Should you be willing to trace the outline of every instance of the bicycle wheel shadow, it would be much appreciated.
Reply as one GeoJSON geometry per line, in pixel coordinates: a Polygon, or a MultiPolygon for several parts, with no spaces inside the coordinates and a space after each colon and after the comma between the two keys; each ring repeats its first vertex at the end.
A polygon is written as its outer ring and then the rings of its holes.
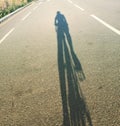
{"type": "Polygon", "coordinates": [[[71,36],[70,35],[68,25],[65,16],[58,11],[56,16],[55,19],[55,25],[57,36],[58,54],[58,65],[59,77],[61,93],[62,100],[63,114],[63,126],[85,126],[87,125],[92,126],[92,122],[89,111],[86,104],[85,99],[82,93],[82,91],[80,87],[80,82],[84,80],[85,80],[85,75],[83,71],[82,67],[78,58],[77,57],[73,48],[71,36]]]}

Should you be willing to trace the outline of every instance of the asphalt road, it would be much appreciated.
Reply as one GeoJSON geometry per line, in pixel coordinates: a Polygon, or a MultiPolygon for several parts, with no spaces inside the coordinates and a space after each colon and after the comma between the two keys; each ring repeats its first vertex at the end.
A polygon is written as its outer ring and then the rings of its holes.
{"type": "Polygon", "coordinates": [[[120,126],[120,22],[120,0],[44,0],[32,2],[32,4],[13,16],[7,20],[0,24],[0,126],[120,126]],[[54,23],[57,11],[61,11],[62,17],[66,17],[67,23],[63,25],[67,28],[62,31],[60,27],[57,30],[54,23]]]}

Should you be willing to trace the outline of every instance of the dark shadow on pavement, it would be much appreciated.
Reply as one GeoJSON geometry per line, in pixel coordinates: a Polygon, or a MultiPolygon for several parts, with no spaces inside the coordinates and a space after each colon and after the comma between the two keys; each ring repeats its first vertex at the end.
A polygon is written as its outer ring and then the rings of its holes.
{"type": "Polygon", "coordinates": [[[63,114],[63,126],[84,126],[89,125],[87,126],[92,126],[92,122],[89,111],[86,104],[82,91],[80,87],[80,82],[84,80],[85,80],[85,75],[83,71],[82,67],[78,58],[77,57],[73,48],[71,36],[70,35],[68,25],[65,16],[58,11],[56,16],[55,19],[55,26],[57,35],[58,51],[58,65],[59,77],[61,93],[62,100],[63,114]]]}

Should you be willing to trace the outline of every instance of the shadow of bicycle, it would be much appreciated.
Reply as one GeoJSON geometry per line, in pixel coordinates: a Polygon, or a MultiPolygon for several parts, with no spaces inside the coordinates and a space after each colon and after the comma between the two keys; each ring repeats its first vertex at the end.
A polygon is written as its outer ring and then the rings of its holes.
{"type": "Polygon", "coordinates": [[[55,26],[57,35],[58,51],[58,65],[59,77],[61,93],[63,110],[63,126],[85,126],[87,125],[92,126],[92,122],[89,111],[86,104],[82,91],[80,87],[80,82],[84,80],[85,80],[85,75],[83,71],[82,67],[78,58],[77,57],[73,48],[72,41],[69,31],[68,24],[66,20],[65,16],[58,11],[56,16],[55,19],[55,26]]]}

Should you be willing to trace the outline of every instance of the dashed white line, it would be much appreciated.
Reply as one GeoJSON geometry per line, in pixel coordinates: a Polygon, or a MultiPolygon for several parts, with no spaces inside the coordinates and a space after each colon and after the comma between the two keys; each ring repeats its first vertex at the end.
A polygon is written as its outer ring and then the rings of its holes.
{"type": "Polygon", "coordinates": [[[67,1],[72,4],[76,7],[80,9],[82,11],[84,11],[84,9],[79,6],[76,4],[75,4],[70,0],[67,1]]]}
{"type": "Polygon", "coordinates": [[[69,3],[74,3],[70,0],[68,0],[69,3]]]}
{"type": "Polygon", "coordinates": [[[38,4],[41,5],[43,3],[41,2],[38,4]]]}
{"type": "MultiPolygon", "coordinates": [[[[120,35],[120,30],[117,29],[112,26],[99,18],[96,16],[92,14],[93,15],[89,15],[99,22],[114,32],[119,35],[120,35]]],[[[84,11],[84,9],[79,6],[76,4],[75,4],[70,0],[68,0],[68,2],[73,4],[74,6],[78,8],[82,11],[84,11]]]]}
{"type": "Polygon", "coordinates": [[[30,11],[26,16],[22,18],[22,22],[23,21],[32,13],[30,11]]]}
{"type": "Polygon", "coordinates": [[[37,6],[32,9],[35,10],[39,7],[37,6]]]}
{"type": "Polygon", "coordinates": [[[73,5],[78,8],[82,11],[84,11],[84,9],[75,4],[73,5]]]}
{"type": "Polygon", "coordinates": [[[105,22],[96,16],[92,14],[93,15],[89,15],[92,17],[96,20],[101,23],[108,28],[117,34],[120,35],[120,30],[117,29],[105,22]]]}
{"type": "Polygon", "coordinates": [[[15,28],[13,28],[0,40],[0,44],[13,32],[15,28]]]}

